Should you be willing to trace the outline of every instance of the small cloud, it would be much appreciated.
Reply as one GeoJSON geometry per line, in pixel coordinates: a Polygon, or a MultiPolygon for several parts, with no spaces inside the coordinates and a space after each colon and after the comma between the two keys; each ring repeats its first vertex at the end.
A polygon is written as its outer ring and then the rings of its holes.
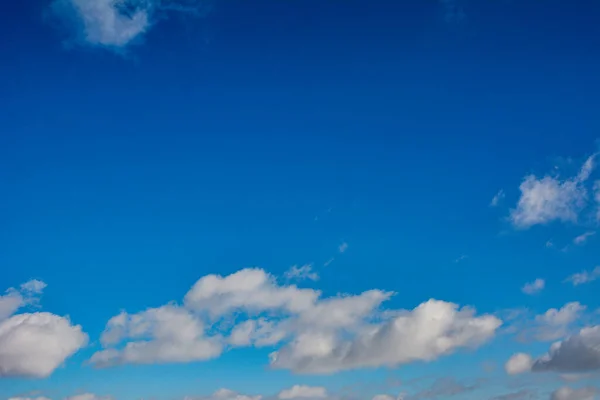
{"type": "Polygon", "coordinates": [[[314,387],[303,385],[295,385],[290,388],[282,391],[278,394],[278,399],[284,400],[299,399],[323,399],[327,397],[327,390],[323,387],[314,387]]]}
{"type": "Polygon", "coordinates": [[[586,243],[588,239],[589,238],[595,235],[597,233],[594,231],[588,231],[578,236],[573,239],[573,243],[577,245],[582,245],[586,243]]]}
{"type": "Polygon", "coordinates": [[[505,364],[505,370],[507,374],[512,375],[521,374],[530,371],[532,367],[533,363],[533,359],[530,355],[523,353],[517,353],[510,357],[510,358],[505,364]]]}
{"type": "Polygon", "coordinates": [[[520,186],[521,195],[518,201],[516,208],[511,210],[509,217],[513,225],[517,228],[525,229],[538,224],[546,224],[553,221],[570,222],[577,222],[579,214],[588,204],[588,191],[584,184],[588,179],[594,167],[595,154],[587,159],[576,176],[562,181],[556,177],[547,175],[542,178],[538,178],[534,175],[526,176],[520,186]]]}
{"type": "Polygon", "coordinates": [[[55,0],[51,3],[50,10],[51,14],[63,22],[65,26],[71,29],[74,41],[83,44],[114,49],[121,49],[133,43],[144,35],[157,21],[162,13],[173,11],[184,12],[190,14],[197,15],[202,11],[206,12],[205,6],[201,0],[172,0],[168,1],[160,0],[55,0]]]}
{"type": "Polygon", "coordinates": [[[555,246],[552,240],[548,240],[545,244],[545,247],[548,248],[553,248],[555,246]]]}
{"type": "Polygon", "coordinates": [[[533,281],[534,282],[527,283],[522,287],[521,291],[526,294],[531,295],[537,294],[543,290],[545,286],[545,280],[539,278],[533,281]]]}
{"type": "Polygon", "coordinates": [[[585,270],[581,272],[572,275],[565,279],[565,282],[570,282],[573,286],[577,286],[583,284],[592,282],[600,278],[600,266],[596,266],[593,270],[589,271],[585,270]]]}
{"type": "Polygon", "coordinates": [[[333,257],[329,259],[322,265],[325,267],[329,266],[335,259],[334,257],[333,257]]]}
{"type": "Polygon", "coordinates": [[[498,206],[501,201],[505,198],[505,194],[504,190],[501,189],[492,199],[490,203],[491,208],[492,207],[494,207],[498,206]]]}
{"type": "Polygon", "coordinates": [[[306,264],[299,267],[296,265],[292,266],[288,271],[286,271],[284,275],[286,279],[290,280],[292,279],[299,280],[303,280],[307,279],[315,281],[319,279],[319,275],[312,270],[312,264],[306,264]]]}
{"type": "Polygon", "coordinates": [[[345,242],[343,242],[339,247],[339,251],[340,253],[344,253],[348,248],[348,244],[345,242]]]}
{"type": "Polygon", "coordinates": [[[465,260],[469,258],[469,256],[467,255],[462,255],[456,259],[455,260],[454,262],[456,263],[460,263],[460,262],[465,260]]]}

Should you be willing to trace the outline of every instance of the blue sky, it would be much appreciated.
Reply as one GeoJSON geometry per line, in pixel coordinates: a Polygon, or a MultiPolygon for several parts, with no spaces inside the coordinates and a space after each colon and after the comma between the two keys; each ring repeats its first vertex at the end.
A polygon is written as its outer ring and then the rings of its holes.
{"type": "Polygon", "coordinates": [[[0,110],[0,267],[0,389],[1,399],[314,400],[520,399],[591,400],[598,390],[600,319],[600,236],[599,71],[600,5],[581,1],[429,1],[413,2],[228,0],[196,1],[29,0],[6,4],[0,16],[0,110]]]}

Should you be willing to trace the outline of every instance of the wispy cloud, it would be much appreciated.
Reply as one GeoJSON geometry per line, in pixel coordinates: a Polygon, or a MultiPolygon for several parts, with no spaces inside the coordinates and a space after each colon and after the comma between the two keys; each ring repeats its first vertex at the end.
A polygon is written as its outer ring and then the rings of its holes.
{"type": "Polygon", "coordinates": [[[543,290],[545,286],[545,280],[543,279],[538,278],[533,281],[534,282],[526,283],[521,289],[521,291],[526,294],[531,295],[537,294],[543,290]]]}
{"type": "Polygon", "coordinates": [[[495,207],[499,205],[501,201],[505,198],[505,194],[504,190],[501,189],[492,199],[490,203],[491,208],[492,207],[495,207]]]}
{"type": "Polygon", "coordinates": [[[573,239],[573,243],[577,245],[582,245],[586,243],[588,239],[589,238],[595,235],[597,233],[594,231],[588,231],[578,236],[573,239]]]}
{"type": "Polygon", "coordinates": [[[594,281],[600,278],[600,266],[596,266],[593,270],[589,271],[585,270],[581,272],[572,275],[565,279],[565,282],[570,282],[574,286],[576,286],[594,281]]]}
{"type": "Polygon", "coordinates": [[[469,258],[469,256],[467,255],[462,255],[453,261],[456,263],[459,263],[469,258]]]}
{"type": "Polygon", "coordinates": [[[348,243],[344,242],[339,246],[339,251],[340,253],[344,253],[348,248],[348,243]]]}
{"type": "Polygon", "coordinates": [[[50,9],[53,15],[63,21],[64,25],[71,31],[71,40],[77,43],[110,48],[117,50],[125,47],[137,41],[164,15],[169,12],[181,12],[193,15],[197,15],[207,11],[206,1],[199,0],[54,0],[50,9]]]}
{"type": "Polygon", "coordinates": [[[293,265],[288,271],[286,271],[284,275],[286,279],[291,280],[293,279],[298,280],[306,280],[306,279],[315,281],[319,279],[318,273],[312,270],[312,264],[306,264],[302,266],[293,265]]]}

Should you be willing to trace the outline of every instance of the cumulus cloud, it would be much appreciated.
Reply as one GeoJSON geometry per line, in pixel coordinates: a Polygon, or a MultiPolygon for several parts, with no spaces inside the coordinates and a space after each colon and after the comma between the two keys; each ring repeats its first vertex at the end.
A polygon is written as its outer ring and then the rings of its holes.
{"type": "Polygon", "coordinates": [[[491,315],[477,316],[473,309],[437,300],[430,300],[411,310],[381,310],[380,305],[394,294],[379,290],[370,290],[354,295],[339,295],[323,298],[318,290],[298,288],[294,285],[280,285],[275,278],[260,268],[243,269],[228,276],[210,275],[200,278],[185,295],[182,307],[174,303],[133,314],[124,312],[110,319],[101,338],[104,349],[92,356],[91,362],[99,366],[107,366],[126,363],[177,362],[201,360],[215,357],[228,348],[244,346],[279,346],[270,356],[272,367],[306,373],[324,373],[363,367],[391,366],[419,360],[432,360],[465,347],[477,347],[493,336],[502,321],[491,315]],[[242,318],[227,329],[220,328],[219,321],[227,321],[242,318]]]}
{"type": "Polygon", "coordinates": [[[510,357],[508,361],[505,364],[505,370],[507,374],[512,375],[519,374],[530,371],[533,363],[533,359],[530,355],[523,353],[517,353],[510,357]]]}
{"type": "Polygon", "coordinates": [[[340,253],[344,253],[348,248],[348,243],[344,242],[339,246],[339,251],[340,253]]]}
{"type": "Polygon", "coordinates": [[[302,332],[290,343],[278,351],[271,353],[272,367],[289,369],[301,373],[330,373],[343,370],[365,367],[395,366],[415,361],[429,361],[451,353],[462,347],[477,347],[492,337],[501,324],[500,320],[491,315],[475,316],[475,310],[468,308],[460,309],[454,304],[436,300],[429,300],[410,311],[406,311],[389,321],[367,327],[350,339],[345,339],[340,335],[328,330],[302,332]]]}
{"type": "Polygon", "coordinates": [[[497,207],[500,203],[505,197],[505,193],[504,190],[501,189],[492,199],[490,203],[490,206],[493,207],[497,207]]]}
{"type": "Polygon", "coordinates": [[[583,328],[576,334],[571,336],[564,340],[552,344],[547,354],[537,359],[532,366],[532,371],[536,372],[547,371],[574,373],[593,371],[600,369],[600,325],[583,328]]]}
{"type": "Polygon", "coordinates": [[[220,355],[222,351],[222,342],[218,336],[207,337],[205,333],[204,324],[186,309],[172,305],[168,305],[157,308],[153,308],[136,314],[130,315],[124,312],[110,319],[101,337],[101,343],[105,346],[112,346],[120,343],[124,340],[129,340],[122,349],[112,347],[95,353],[89,361],[99,367],[130,363],[135,364],[165,363],[186,362],[211,359],[220,355]]]}
{"type": "Polygon", "coordinates": [[[165,11],[180,11],[196,14],[200,12],[204,2],[200,0],[68,0],[54,0],[51,7],[52,13],[59,18],[72,30],[76,40],[91,45],[95,45],[113,48],[122,48],[132,43],[144,35],[165,11]]]}
{"type": "Polygon", "coordinates": [[[315,281],[319,279],[318,273],[312,270],[312,264],[306,264],[300,267],[295,265],[290,268],[284,275],[286,279],[291,280],[293,279],[298,280],[306,280],[306,279],[315,281]]]}
{"type": "Polygon", "coordinates": [[[533,175],[526,176],[520,186],[521,195],[515,208],[510,211],[510,220],[516,228],[527,228],[539,224],[546,224],[553,221],[572,222],[577,222],[579,213],[585,208],[588,202],[588,191],[585,184],[594,168],[596,153],[587,159],[576,176],[565,180],[550,176],[539,178],[533,175]]]}
{"type": "Polygon", "coordinates": [[[314,387],[303,385],[295,385],[290,388],[283,390],[278,394],[278,398],[282,400],[299,399],[322,399],[327,398],[327,390],[323,387],[314,387]]]}
{"type": "Polygon", "coordinates": [[[43,378],[48,376],[68,358],[87,343],[87,336],[79,325],[72,325],[68,317],[61,317],[47,312],[25,313],[13,315],[19,308],[38,303],[38,297],[46,286],[43,281],[32,280],[21,285],[19,290],[11,288],[7,290],[6,294],[0,297],[0,377],[24,377],[43,378]]]}
{"type": "Polygon", "coordinates": [[[538,278],[533,281],[534,282],[527,283],[521,288],[522,292],[529,295],[533,295],[538,293],[540,292],[544,289],[545,285],[545,280],[543,279],[538,278]]]}
{"type": "Polygon", "coordinates": [[[595,235],[597,233],[594,231],[588,231],[578,236],[573,239],[573,243],[577,245],[582,245],[586,243],[588,239],[589,238],[595,235]]]}
{"type": "Polygon", "coordinates": [[[594,281],[600,278],[600,266],[596,266],[593,270],[589,271],[583,271],[579,273],[576,273],[568,277],[565,281],[572,283],[573,286],[576,286],[594,281]]]}
{"type": "Polygon", "coordinates": [[[599,393],[598,389],[591,387],[586,387],[577,389],[573,389],[569,387],[561,387],[552,393],[549,400],[594,400],[596,394],[599,393]]]}
{"type": "Polygon", "coordinates": [[[535,340],[542,341],[553,341],[568,335],[571,331],[574,323],[581,319],[583,313],[587,307],[577,302],[569,302],[559,309],[555,308],[548,309],[545,313],[535,316],[532,327],[522,333],[532,336],[535,340]]]}

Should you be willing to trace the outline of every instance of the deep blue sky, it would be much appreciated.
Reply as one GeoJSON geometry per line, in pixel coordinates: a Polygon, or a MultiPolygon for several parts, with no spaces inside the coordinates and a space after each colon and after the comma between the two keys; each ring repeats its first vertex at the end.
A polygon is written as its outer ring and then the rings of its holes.
{"type": "MultiPolygon", "coordinates": [[[[41,307],[82,325],[92,342],[46,380],[0,379],[0,398],[39,389],[56,398],[81,390],[127,398],[208,394],[222,386],[246,393],[271,394],[298,382],[340,388],[355,380],[384,379],[372,370],[345,372],[330,378],[295,376],[285,371],[267,371],[267,350],[235,349],[210,362],[95,370],[83,364],[99,347],[98,340],[107,320],[123,309],[133,313],[179,300],[199,277],[213,273],[225,275],[256,265],[279,277],[292,265],[312,263],[321,280],[298,285],[318,288],[327,296],[376,288],[398,292],[388,307],[411,309],[431,297],[474,307],[485,313],[526,306],[535,314],[577,300],[592,310],[600,306],[595,283],[575,288],[561,282],[569,275],[599,265],[597,240],[562,251],[577,235],[595,230],[596,223],[581,218],[578,223],[554,221],[524,230],[515,228],[508,217],[520,198],[519,184],[530,172],[541,178],[558,165],[564,178],[575,175],[584,161],[596,151],[600,128],[600,3],[591,1],[456,1],[466,16],[458,21],[447,18],[448,8],[435,1],[337,1],[215,0],[206,16],[167,12],[133,42],[118,49],[71,41],[74,27],[50,12],[48,0],[4,2],[0,17],[0,291],[36,277],[48,284],[41,307]],[[533,298],[520,292],[522,286],[536,278],[546,279],[545,293],[533,298]],[[501,188],[507,195],[498,207],[488,207],[492,198],[501,188]],[[165,386],[156,387],[156,377],[165,378],[165,386]],[[341,255],[337,247],[346,242],[349,248],[341,255]],[[560,249],[545,248],[549,239],[560,249]]],[[[508,339],[508,351],[496,340],[479,355],[400,368],[396,376],[447,376],[442,367],[457,364],[475,378],[483,360],[502,364],[520,345],[508,339]]]]}

